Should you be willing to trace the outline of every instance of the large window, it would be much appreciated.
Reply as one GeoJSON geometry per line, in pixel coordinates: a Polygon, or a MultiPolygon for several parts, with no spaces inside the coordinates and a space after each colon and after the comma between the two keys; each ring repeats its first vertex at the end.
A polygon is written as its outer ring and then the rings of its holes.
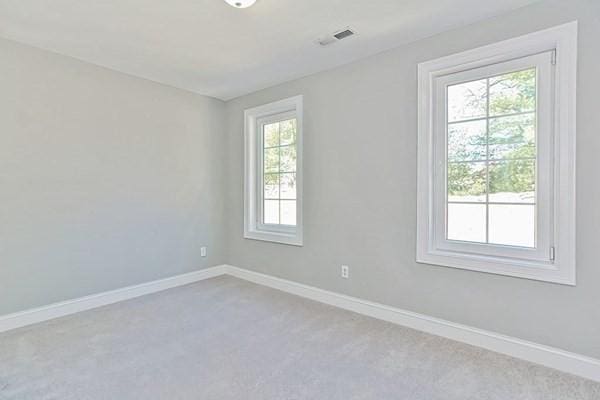
{"type": "Polygon", "coordinates": [[[301,204],[302,182],[301,157],[302,131],[302,96],[288,99],[246,110],[245,115],[246,157],[245,208],[245,238],[256,239],[298,245],[302,245],[302,211],[301,204]]]}
{"type": "MultiPolygon", "coordinates": [[[[446,165],[446,239],[456,241],[535,248],[539,231],[536,226],[538,211],[536,200],[540,184],[546,184],[548,179],[539,179],[536,173],[538,161],[537,121],[541,110],[545,118],[549,113],[538,101],[538,94],[549,95],[550,91],[539,86],[551,82],[540,71],[551,63],[552,53],[537,55],[498,65],[497,69],[506,72],[471,81],[448,84],[444,104],[447,111],[445,122],[447,150],[446,165]]],[[[475,76],[486,73],[489,68],[470,71],[466,74],[475,76]]],[[[542,171],[550,171],[545,164],[542,171]]]]}
{"type": "Polygon", "coordinates": [[[576,24],[560,27],[437,60],[420,64],[419,200],[417,259],[421,262],[571,284],[575,283],[574,254],[574,112],[576,24]]]}

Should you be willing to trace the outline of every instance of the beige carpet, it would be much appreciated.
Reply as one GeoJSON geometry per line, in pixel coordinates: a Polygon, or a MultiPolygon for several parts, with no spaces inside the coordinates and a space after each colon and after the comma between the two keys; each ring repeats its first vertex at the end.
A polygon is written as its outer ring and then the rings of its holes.
{"type": "Polygon", "coordinates": [[[5,333],[0,335],[0,399],[111,399],[221,399],[418,399],[422,400],[481,399],[515,400],[524,399],[600,399],[600,384],[473,347],[358,315],[229,277],[221,277],[5,333]]]}

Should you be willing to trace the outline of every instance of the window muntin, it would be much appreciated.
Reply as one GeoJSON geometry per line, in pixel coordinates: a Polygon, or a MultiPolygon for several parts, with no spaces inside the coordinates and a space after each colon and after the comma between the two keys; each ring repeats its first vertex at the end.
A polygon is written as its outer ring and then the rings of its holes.
{"type": "Polygon", "coordinates": [[[285,113],[280,115],[272,116],[259,122],[262,139],[260,145],[262,149],[261,168],[261,186],[258,192],[263,194],[260,200],[262,210],[259,223],[267,229],[277,226],[296,226],[297,204],[297,140],[297,120],[293,114],[285,113]]]}
{"type": "Polygon", "coordinates": [[[446,121],[447,143],[447,159],[446,172],[447,180],[446,239],[452,240],[532,248],[536,248],[536,160],[537,82],[537,68],[533,68],[505,73],[476,80],[448,85],[446,95],[447,117],[446,121]]]}

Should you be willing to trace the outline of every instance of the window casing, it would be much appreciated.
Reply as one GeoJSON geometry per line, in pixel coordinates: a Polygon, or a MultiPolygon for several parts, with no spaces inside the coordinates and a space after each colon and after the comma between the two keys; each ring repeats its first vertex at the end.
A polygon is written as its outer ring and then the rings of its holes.
{"type": "Polygon", "coordinates": [[[248,238],[302,246],[302,95],[291,98],[253,108],[245,111],[245,219],[244,237],[248,238]]]}
{"type": "Polygon", "coordinates": [[[574,213],[575,102],[576,23],[559,27],[425,63],[419,64],[419,149],[417,261],[426,263],[569,284],[575,284],[574,213]]]}

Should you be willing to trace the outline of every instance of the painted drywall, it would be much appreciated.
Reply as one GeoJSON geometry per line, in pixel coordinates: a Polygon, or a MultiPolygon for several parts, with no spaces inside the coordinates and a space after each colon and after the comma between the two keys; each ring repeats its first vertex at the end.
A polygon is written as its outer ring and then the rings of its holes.
{"type": "Polygon", "coordinates": [[[129,76],[6,40],[0,40],[0,221],[0,315],[51,303],[166,277],[223,263],[225,259],[223,217],[225,137],[223,133],[224,102],[208,98],[129,76]],[[208,258],[200,257],[200,245],[208,245],[208,258]]]}
{"type": "Polygon", "coordinates": [[[426,39],[349,65],[257,92],[228,102],[226,111],[229,142],[229,263],[235,265],[338,292],[600,358],[600,270],[597,253],[600,226],[598,166],[600,117],[597,97],[600,90],[600,46],[600,18],[594,0],[552,0],[538,3],[497,18],[426,39]],[[560,24],[579,19],[578,145],[577,149],[578,209],[577,287],[573,287],[503,276],[415,263],[417,131],[417,63],[560,24]],[[299,94],[304,95],[304,203],[304,247],[298,247],[243,239],[243,109],[299,94]],[[340,264],[350,265],[350,280],[340,278],[340,264]]]}

